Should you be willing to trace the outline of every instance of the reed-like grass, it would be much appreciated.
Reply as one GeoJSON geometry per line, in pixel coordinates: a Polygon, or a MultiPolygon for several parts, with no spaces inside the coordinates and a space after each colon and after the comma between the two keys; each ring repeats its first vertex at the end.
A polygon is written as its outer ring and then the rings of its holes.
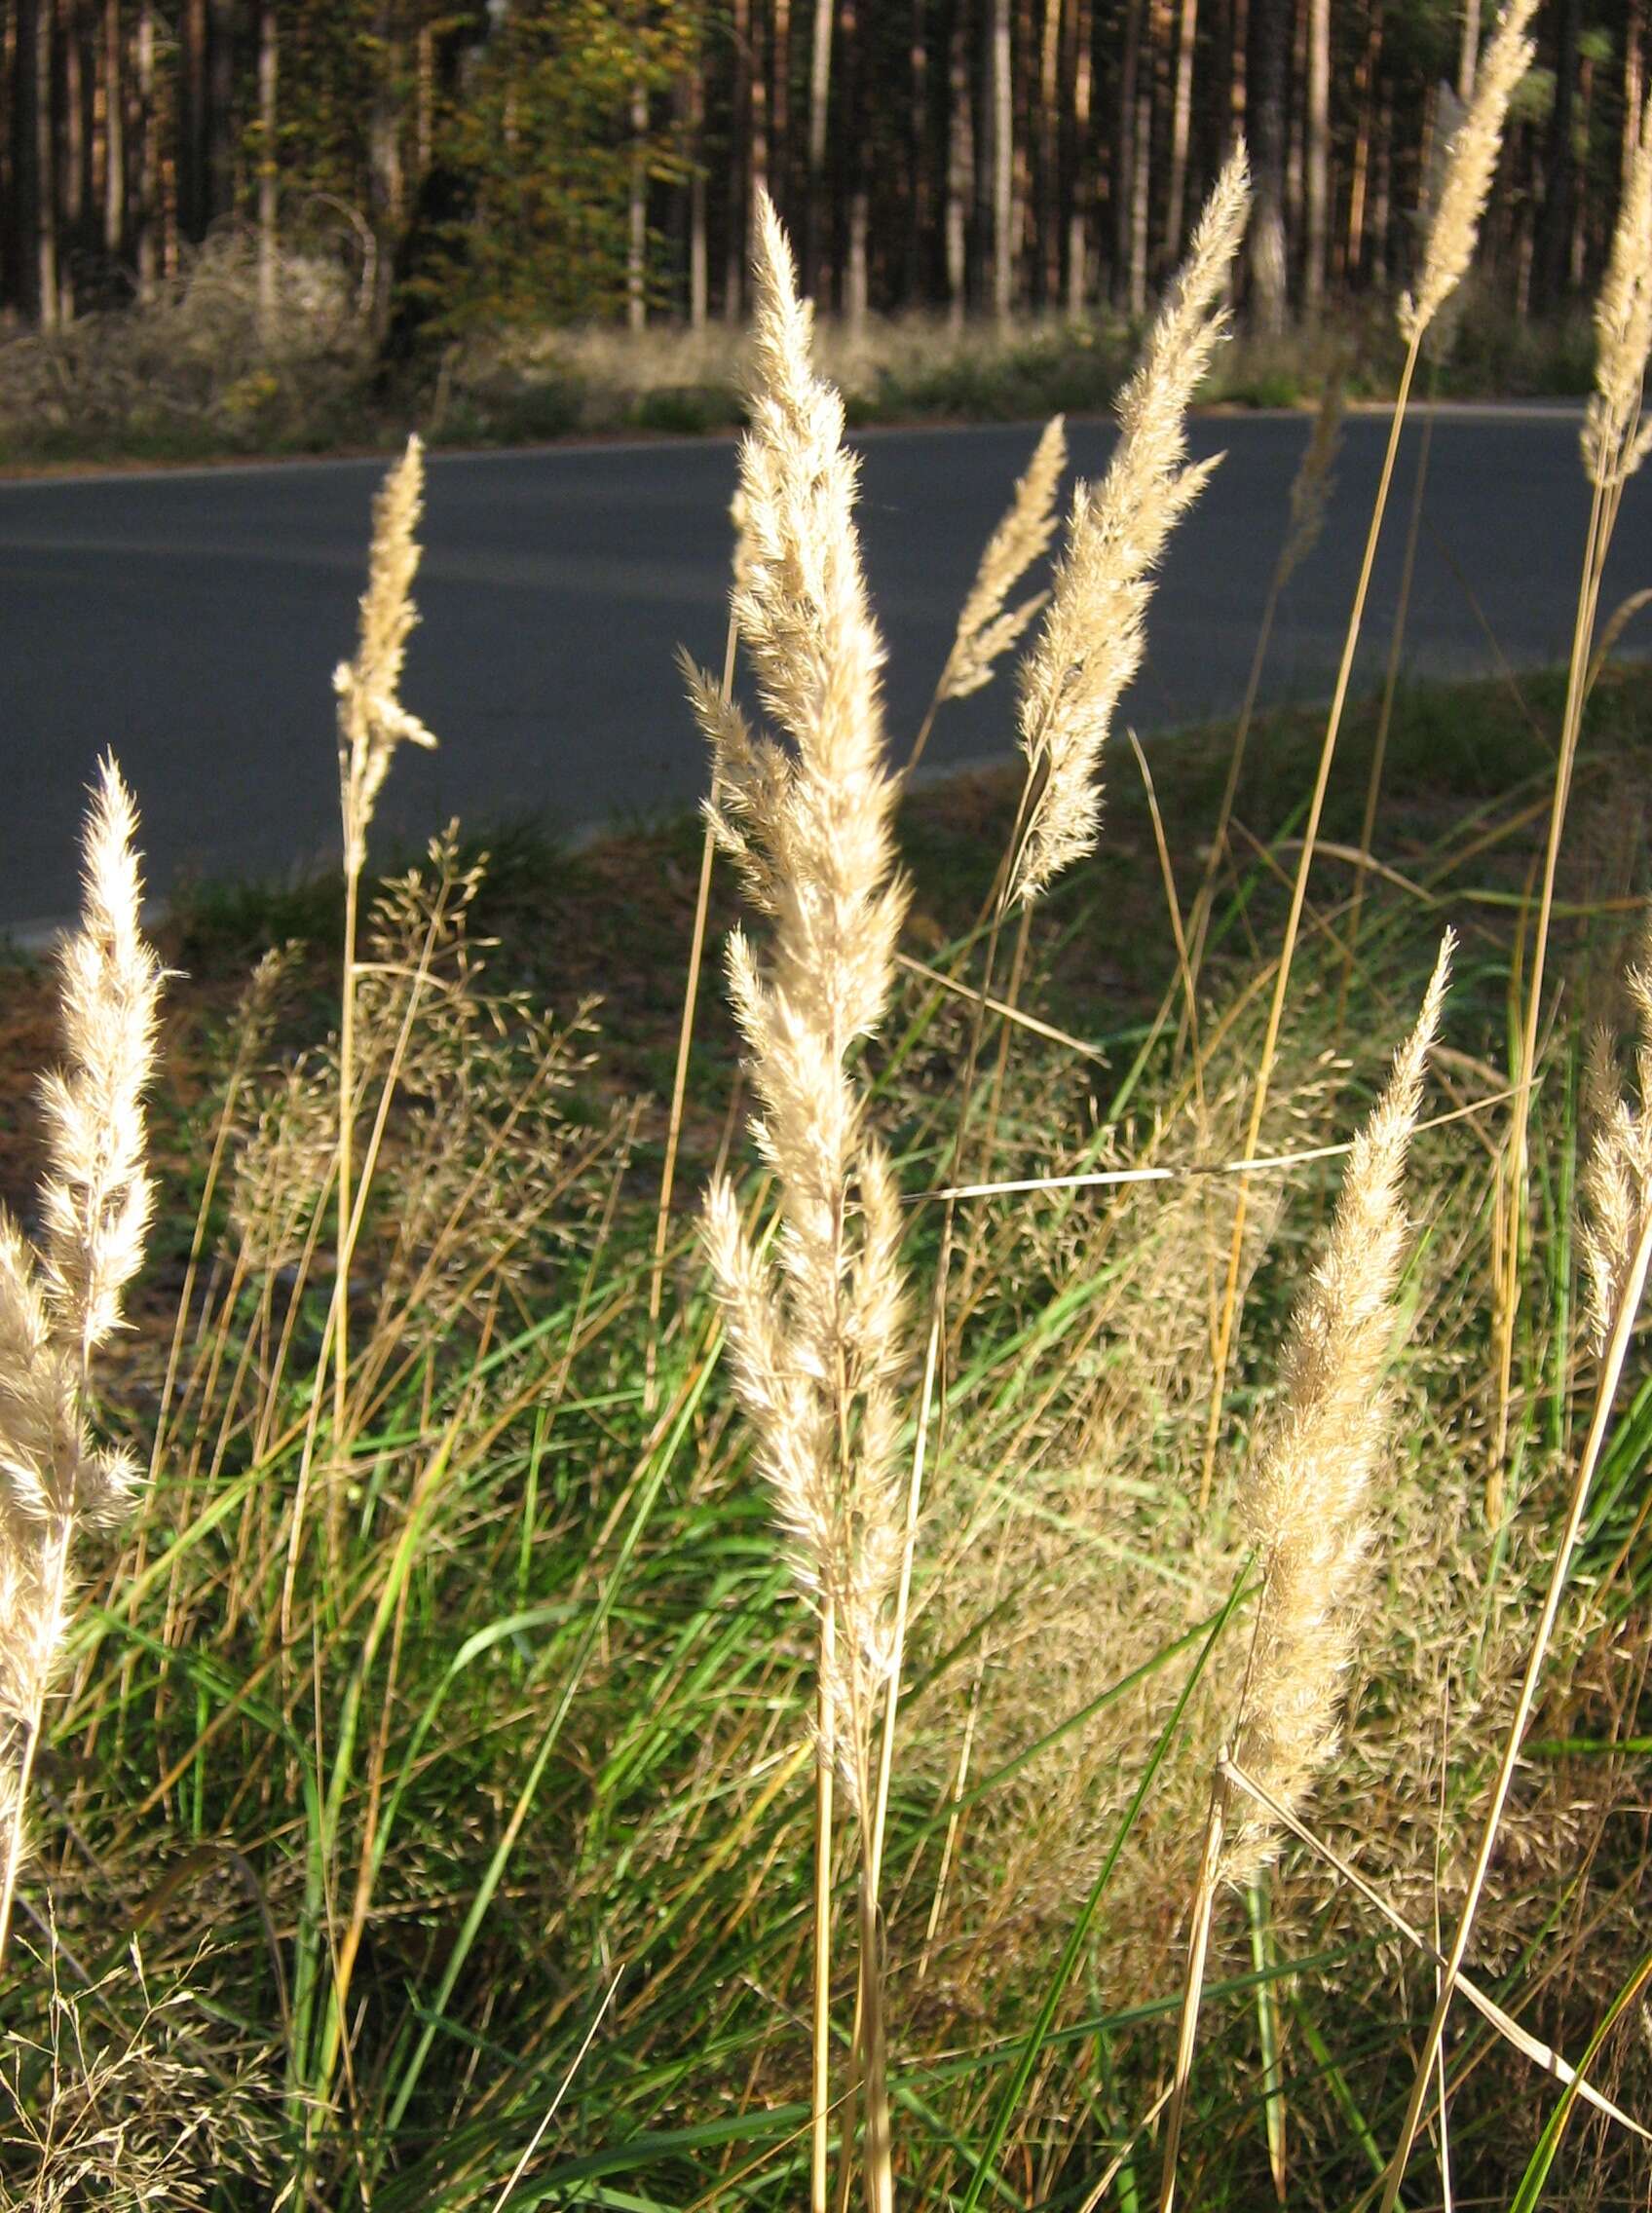
{"type": "MultiPolygon", "coordinates": [[[[107,780],[94,818],[89,923],[65,964],[70,1067],[39,1128],[48,1197],[1,1244],[9,1820],[30,1800],[35,1856],[9,1845],[8,2053],[0,2067],[0,2202],[319,2207],[952,2205],[1076,2211],[1106,2203],[1395,2200],[1421,2123],[1452,2202],[1631,2201],[1644,2184],[1652,2072],[1632,2031],[1641,1988],[1652,1387],[1636,1320],[1647,1263],[1646,1037],[1628,1081],[1584,1014],[1647,1016],[1646,853],[1618,831],[1652,787],[1645,675],[1600,663],[1484,690],[1394,686],[1390,699],[1190,735],[1097,787],[1103,746],[1144,645],[1149,577],[1191,495],[1181,417],[1215,346],[1246,194],[1230,165],[1144,350],[1112,475],[1079,498],[1047,579],[1061,432],[1047,431],[984,558],[936,705],[1024,654],[1018,772],[907,788],[853,529],[853,453],[770,212],[730,626],[764,723],[724,676],[692,680],[715,752],[713,861],[689,825],[649,845],[559,857],[507,841],[490,863],[450,838],[374,891],[365,844],[372,785],[396,735],[419,492],[415,450],[382,499],[359,650],[340,689],[344,865],[308,952],[278,950],[230,1010],[205,901],[169,922],[161,956],[187,968],[153,1117],[161,1204],[147,1231],[142,1128],[157,965],[137,936],[129,810],[107,780]],[[691,1050],[627,971],[735,926],[727,948],[733,1009],[703,1012],[691,1050]],[[89,1440],[130,1431],[148,1450],[131,1541],[99,1557],[79,1535],[129,1474],[89,1440]],[[1529,1236],[1506,1237],[1514,1130],[1524,1133],[1529,1236]],[[1458,938],[1449,1020],[1438,1033],[1445,927],[1458,938]],[[1028,919],[1000,975],[996,937],[1017,896],[1028,919]],[[1501,1442],[1503,1510],[1484,1517],[1485,1463],[1501,1442]],[[1561,838],[1550,736],[1568,758],[1561,838]]],[[[1604,342],[1640,327],[1629,276],[1604,318],[1599,426],[1624,382],[1604,342]]],[[[19,970],[19,1032],[52,997],[19,970]]]]}

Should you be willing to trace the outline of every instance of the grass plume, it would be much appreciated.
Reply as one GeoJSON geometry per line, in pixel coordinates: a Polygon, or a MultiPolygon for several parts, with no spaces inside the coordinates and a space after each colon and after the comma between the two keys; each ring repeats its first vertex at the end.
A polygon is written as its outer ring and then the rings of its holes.
{"type": "Polygon", "coordinates": [[[1120,441],[1099,489],[1081,483],[1074,495],[1050,605],[1022,676],[1019,741],[1028,761],[1030,801],[1010,886],[1011,899],[1030,905],[1063,869],[1092,850],[1100,820],[1097,767],[1118,702],[1140,666],[1153,576],[1173,528],[1198,497],[1217,463],[1186,461],[1185,411],[1227,326],[1226,286],[1251,204],[1248,162],[1242,145],[1230,156],[1211,193],[1181,272],[1149,334],[1144,356],[1119,400],[1120,441]]]}
{"type": "Polygon", "coordinates": [[[1443,181],[1428,231],[1422,273],[1413,291],[1402,295],[1399,311],[1400,332],[1413,352],[1433,320],[1459,284],[1473,257],[1482,217],[1495,176],[1510,101],[1536,52],[1525,30],[1536,11],[1537,0],[1507,0],[1478,62],[1473,98],[1445,154],[1443,181]]]}
{"type": "Polygon", "coordinates": [[[121,1326],[124,1294],[141,1264],[154,1198],[148,1168],[144,1099],[153,1071],[161,969],[139,927],[141,885],[134,844],[136,811],[112,759],[100,764],[86,830],[83,918],[59,955],[59,1000],[67,1061],[42,1087],[48,1166],[41,1195],[42,1239],[35,1252],[16,1222],[0,1211],[0,1707],[6,1730],[0,1755],[0,1814],[5,1860],[0,1886],[0,1957],[4,1954],[22,1854],[29,1781],[39,1749],[46,1701],[65,1634],[71,1554],[77,1531],[119,1521],[136,1484],[137,1465],[124,1449],[94,1444],[91,1428],[93,1361],[121,1326]]]}
{"type": "MultiPolygon", "coordinates": [[[[835,1772],[860,1826],[868,2202],[887,2205],[890,2186],[869,1821],[875,1704],[889,1668],[888,1615],[901,1555],[895,1458],[905,1349],[898,1197],[888,1159],[865,1130],[852,1049],[879,1027],[889,993],[905,887],[895,875],[890,824],[896,788],[886,769],[880,676],[883,651],[868,605],[853,516],[856,469],[843,443],[842,403],[811,368],[808,307],[799,298],[790,247],[770,203],[760,204],[752,430],[741,446],[742,530],[733,610],[767,710],[792,743],[754,733],[707,677],[693,692],[713,750],[720,837],[737,853],[753,902],[771,921],[767,963],[738,930],[729,944],[729,984],[762,1110],[754,1131],[779,1190],[779,1259],[762,1253],[742,1223],[733,1185],[720,1178],[708,1196],[705,1238],[728,1324],[735,1379],[798,1580],[818,1615],[821,1772],[835,1772]]],[[[820,2041],[825,1967],[817,1952],[815,2202],[824,2194],[824,2058],[820,2041]]],[[[822,1798],[817,1852],[830,1853],[830,1799],[822,1798]]]]}
{"type": "MultiPolygon", "coordinates": [[[[1408,1226],[1400,1184],[1421,1104],[1423,1070],[1444,1002],[1453,943],[1446,933],[1412,1033],[1395,1058],[1388,1084],[1352,1148],[1324,1258],[1292,1317],[1276,1422],[1245,1484],[1242,1502],[1248,1530],[1263,1560],[1262,1585],[1234,1729],[1238,1765],[1292,1815],[1333,1745],[1335,1704],[1352,1642],[1354,1586],[1369,1541],[1367,1495],[1385,1435],[1386,1399],[1380,1384],[1393,1334],[1392,1295],[1398,1281],[1408,1226]]],[[[1181,2134],[1196,2042],[1214,1906],[1222,1880],[1243,1887],[1264,1865],[1276,1839],[1269,1822],[1252,1814],[1230,1828],[1230,1787],[1220,1768],[1212,1782],[1203,1854],[1190,1911],[1187,1960],[1174,2084],[1167,2120],[1159,2210],[1173,2213],[1181,2134]]]]}

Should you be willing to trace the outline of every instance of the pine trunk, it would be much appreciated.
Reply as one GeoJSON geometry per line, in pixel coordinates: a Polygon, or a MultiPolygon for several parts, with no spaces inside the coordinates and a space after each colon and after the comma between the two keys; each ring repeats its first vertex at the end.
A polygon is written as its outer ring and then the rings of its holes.
{"type": "Polygon", "coordinates": [[[1174,262],[1180,259],[1184,234],[1198,0],[1182,0],[1177,67],[1172,118],[1171,163],[1165,242],[1167,259],[1174,262]]]}
{"type": "Polygon", "coordinates": [[[993,0],[991,65],[992,108],[993,239],[993,300],[995,316],[1000,322],[1008,320],[1013,303],[1014,266],[1013,213],[1013,99],[1010,0],[993,0]]]}
{"type": "Polygon", "coordinates": [[[1249,234],[1250,269],[1255,325],[1265,334],[1278,334],[1285,326],[1287,304],[1287,262],[1285,229],[1285,114],[1291,29],[1290,0],[1250,0],[1250,137],[1254,181],[1254,203],[1249,234]]]}
{"type": "Polygon", "coordinates": [[[1093,28],[1090,0],[1074,0],[1074,50],[1071,73],[1072,93],[1073,148],[1068,228],[1067,268],[1067,305],[1069,314],[1076,319],[1084,314],[1088,297],[1089,201],[1094,188],[1090,146],[1093,71],[1093,28]]]}
{"type": "Polygon", "coordinates": [[[953,31],[950,69],[950,95],[944,244],[949,322],[955,332],[961,329],[965,316],[968,276],[967,234],[968,208],[974,193],[974,132],[967,37],[961,10],[953,31]]]}
{"type": "Polygon", "coordinates": [[[1316,318],[1322,313],[1325,296],[1329,233],[1329,115],[1331,17],[1330,0],[1309,0],[1306,103],[1306,188],[1303,305],[1308,318],[1316,318]]]}
{"type": "Polygon", "coordinates": [[[259,152],[257,199],[257,302],[260,335],[266,345],[273,341],[277,330],[279,241],[279,157],[278,129],[279,43],[276,0],[259,0],[258,30],[259,152]]]}
{"type": "Polygon", "coordinates": [[[827,230],[827,211],[825,207],[827,132],[834,6],[836,0],[814,0],[810,60],[807,197],[805,226],[804,288],[812,295],[818,291],[823,247],[827,230]]]}

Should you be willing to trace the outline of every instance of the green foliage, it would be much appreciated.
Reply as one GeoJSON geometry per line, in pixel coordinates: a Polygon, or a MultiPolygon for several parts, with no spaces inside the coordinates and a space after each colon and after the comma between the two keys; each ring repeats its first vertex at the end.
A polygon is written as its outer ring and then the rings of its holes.
{"type": "Polygon", "coordinates": [[[543,324],[612,314],[627,299],[630,198],[636,183],[666,180],[682,173],[671,136],[646,121],[657,94],[668,94],[693,57],[696,31],[693,11],[649,8],[622,0],[538,0],[511,11],[474,57],[460,98],[450,103],[438,136],[436,163],[452,172],[461,211],[435,226],[427,259],[407,287],[429,313],[434,332],[447,337],[503,324],[543,324]],[[640,137],[631,121],[632,102],[640,94],[646,124],[640,137]]]}

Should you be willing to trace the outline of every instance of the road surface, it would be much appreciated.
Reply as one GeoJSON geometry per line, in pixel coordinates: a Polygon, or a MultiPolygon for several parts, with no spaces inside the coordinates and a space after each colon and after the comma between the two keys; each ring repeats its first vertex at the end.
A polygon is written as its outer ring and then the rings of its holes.
{"type": "MultiPolygon", "coordinates": [[[[281,875],[338,853],[332,669],[350,651],[378,463],[352,461],[0,484],[0,764],[4,770],[0,927],[20,928],[72,909],[81,796],[98,750],[112,746],[139,799],[151,888],[162,894],[184,876],[281,875]]],[[[721,665],[734,447],[715,440],[436,457],[431,464],[425,555],[403,697],[442,738],[436,755],[401,752],[381,805],[376,841],[420,838],[456,811],[473,825],[533,810],[568,832],[681,806],[698,796],[704,762],[673,667],[677,643],[721,665]]],[[[1447,674],[1563,656],[1587,513],[1574,410],[1446,410],[1436,430],[1408,652],[1413,669],[1447,674]]],[[[1227,457],[1175,540],[1149,612],[1146,667],[1123,711],[1140,729],[1161,730],[1235,706],[1242,692],[1293,473],[1309,428],[1301,417],[1202,419],[1191,444],[1227,457]]],[[[928,695],[980,548],[1032,447],[1031,427],[877,432],[865,436],[862,518],[873,596],[888,641],[890,725],[903,748],[928,695]]],[[[1349,422],[1326,539],[1282,604],[1264,692],[1276,699],[1328,692],[1382,452],[1384,417],[1349,422]]],[[[1002,753],[1013,741],[1013,693],[1005,683],[944,711],[929,757],[937,765],[1002,753]]],[[[1368,619],[1363,680],[1376,682],[1389,631],[1418,432],[1408,431],[1368,619]]],[[[1652,477],[1628,491],[1603,605],[1652,579],[1652,477]]],[[[1099,473],[1112,441],[1105,423],[1071,429],[1074,468],[1099,473]]]]}

